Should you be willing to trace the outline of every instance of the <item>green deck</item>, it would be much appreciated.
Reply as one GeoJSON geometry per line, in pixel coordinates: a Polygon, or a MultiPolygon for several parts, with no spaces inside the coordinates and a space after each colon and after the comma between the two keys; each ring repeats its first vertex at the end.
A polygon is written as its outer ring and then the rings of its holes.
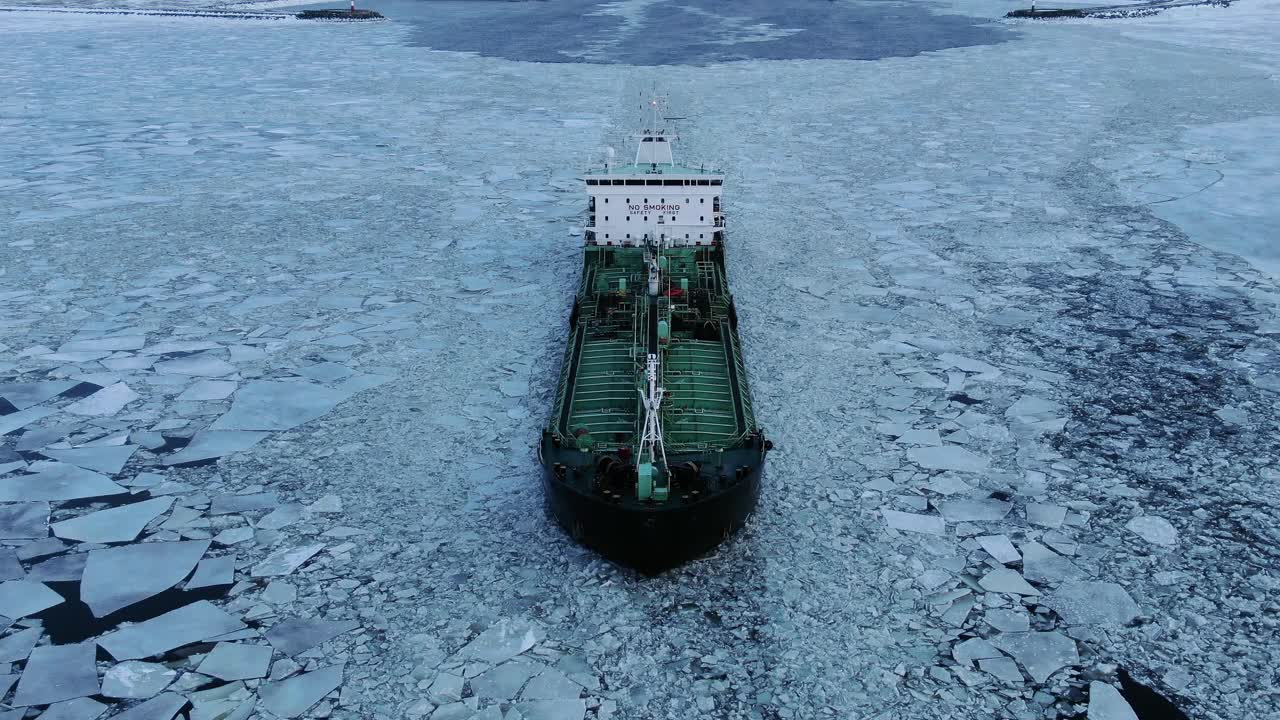
{"type": "Polygon", "coordinates": [[[667,454],[737,447],[755,426],[735,323],[719,248],[666,249],[663,293],[651,304],[646,292],[648,273],[642,248],[586,247],[575,321],[556,396],[551,432],[572,443],[581,430],[589,432],[595,448],[635,447],[644,418],[640,390],[645,386],[644,367],[653,325],[648,313],[654,312],[671,325],[671,337],[662,350],[662,382],[667,393],[662,406],[662,423],[667,454]]]}

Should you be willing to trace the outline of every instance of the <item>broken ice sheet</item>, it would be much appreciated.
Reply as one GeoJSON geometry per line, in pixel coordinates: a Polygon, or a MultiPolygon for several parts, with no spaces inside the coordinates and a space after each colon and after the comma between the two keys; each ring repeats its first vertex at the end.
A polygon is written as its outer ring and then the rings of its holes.
{"type": "Polygon", "coordinates": [[[258,689],[263,707],[281,718],[291,718],[299,716],[318,703],[341,684],[343,673],[343,665],[332,665],[282,681],[265,683],[258,689]]]}
{"type": "Polygon", "coordinates": [[[67,449],[44,449],[39,453],[47,457],[101,473],[114,474],[119,473],[138,448],[137,444],[136,445],[82,447],[67,449]]]}
{"type": "Polygon", "coordinates": [[[1088,720],[1139,720],[1132,707],[1121,693],[1112,685],[1094,680],[1089,687],[1089,701],[1087,713],[1088,720]]]}
{"type": "Polygon", "coordinates": [[[317,553],[324,548],[324,543],[292,548],[283,548],[272,553],[252,568],[251,575],[256,578],[286,575],[291,573],[317,553]]]}
{"type": "Polygon", "coordinates": [[[1002,563],[1018,562],[1022,558],[1006,535],[996,535],[994,536],[980,536],[976,538],[981,547],[996,560],[1002,563]]]}
{"type": "Polygon", "coordinates": [[[218,557],[202,559],[197,566],[194,574],[184,587],[185,590],[190,590],[223,585],[231,585],[234,581],[235,555],[226,555],[218,557]]]}
{"type": "Polygon", "coordinates": [[[1157,516],[1140,515],[1131,519],[1126,525],[1126,529],[1152,544],[1170,548],[1178,543],[1178,535],[1176,528],[1165,519],[1157,516]]]}
{"type": "Polygon", "coordinates": [[[16,502],[46,500],[70,500],[126,494],[127,490],[102,475],[86,469],[60,462],[38,461],[26,468],[33,473],[0,479],[0,502],[16,502]]]}
{"type": "Polygon", "coordinates": [[[53,414],[55,410],[42,407],[33,407],[6,415],[0,415],[0,436],[3,436],[53,414]]]}
{"type": "Polygon", "coordinates": [[[1073,625],[1103,625],[1122,626],[1136,618],[1140,613],[1138,606],[1123,587],[1115,583],[1106,582],[1066,581],[1044,600],[1044,604],[1051,608],[1067,623],[1073,625]]]}
{"type": "Polygon", "coordinates": [[[112,716],[111,720],[172,720],[177,715],[178,711],[188,703],[187,697],[174,693],[168,692],[146,701],[127,710],[122,713],[112,716]]]}
{"type": "Polygon", "coordinates": [[[545,637],[545,633],[539,626],[526,621],[504,618],[490,627],[465,646],[459,653],[461,657],[496,664],[527,651],[539,642],[545,637]]]}
{"type": "Polygon", "coordinates": [[[984,620],[993,627],[1003,632],[1024,632],[1029,630],[1030,622],[1028,613],[1020,608],[1016,609],[989,608],[985,611],[984,620]]]}
{"type": "Polygon", "coordinates": [[[292,382],[260,380],[248,382],[236,393],[232,408],[210,427],[214,430],[287,430],[322,416],[348,397],[348,393],[312,383],[300,381],[292,382]]]}
{"type": "Polygon", "coordinates": [[[99,685],[95,661],[96,649],[93,643],[37,647],[32,650],[11,704],[17,706],[44,705],[99,694],[99,685]]]}
{"type": "Polygon", "coordinates": [[[516,695],[529,679],[543,670],[545,666],[522,660],[516,660],[498,665],[471,680],[472,691],[478,697],[494,700],[513,700],[516,695]]]}
{"type": "Polygon", "coordinates": [[[116,660],[139,659],[154,656],[185,645],[223,636],[245,628],[244,624],[207,601],[198,601],[146,621],[125,627],[100,638],[97,643],[116,660]]]}
{"type": "Polygon", "coordinates": [[[107,670],[103,677],[101,693],[105,697],[120,698],[146,699],[156,696],[171,684],[177,677],[177,671],[165,665],[134,660],[129,660],[120,663],[107,670]]]}
{"type": "Polygon", "coordinates": [[[939,503],[938,507],[939,511],[946,520],[952,522],[986,522],[1002,520],[1010,511],[1013,504],[991,498],[975,500],[949,500],[939,503]]]}
{"type": "Polygon", "coordinates": [[[882,508],[881,511],[884,518],[889,527],[897,530],[937,535],[945,535],[945,521],[942,517],[916,514],[882,508]]]}
{"type": "Polygon", "coordinates": [[[517,703],[515,708],[524,720],[581,720],[585,717],[586,707],[585,700],[540,700],[517,703]]]}
{"type": "Polygon", "coordinates": [[[250,448],[270,434],[266,432],[228,431],[205,430],[196,433],[188,445],[165,459],[164,464],[168,466],[178,466],[204,462],[250,448]]]}
{"type": "Polygon", "coordinates": [[[30,383],[16,383],[0,385],[0,398],[8,402],[17,410],[24,410],[57,396],[77,385],[77,381],[65,380],[56,380],[30,383]]]}
{"type": "Polygon", "coordinates": [[[194,383],[175,399],[179,402],[222,400],[234,393],[238,383],[234,381],[202,380],[194,383]]]}
{"type": "Polygon", "coordinates": [[[987,469],[989,460],[957,445],[946,445],[934,447],[913,447],[908,450],[908,458],[925,469],[948,470],[963,472],[981,472],[987,469]]]}
{"type": "Polygon", "coordinates": [[[65,602],[64,598],[42,583],[22,580],[11,580],[0,583],[0,616],[13,619],[17,619],[36,613],[65,602]]]}
{"type": "Polygon", "coordinates": [[[74,415],[91,416],[107,416],[116,414],[128,404],[141,397],[124,383],[120,382],[102,389],[89,396],[67,406],[64,411],[74,415]]]}
{"type": "Polygon", "coordinates": [[[53,523],[51,528],[55,536],[66,539],[92,543],[116,543],[133,541],[150,522],[169,509],[173,502],[173,497],[148,500],[99,511],[75,518],[53,523]]]}
{"type": "Polygon", "coordinates": [[[199,673],[227,681],[254,679],[266,677],[273,649],[267,646],[225,642],[220,642],[204,658],[197,669],[199,673]]]}
{"type": "Polygon", "coordinates": [[[42,635],[42,628],[34,627],[19,631],[0,640],[0,663],[25,662],[42,635]]]}
{"type": "Polygon", "coordinates": [[[305,618],[283,620],[265,633],[266,637],[273,647],[285,654],[291,656],[299,654],[361,626],[354,620],[329,620],[305,618]]]}
{"type": "Polygon", "coordinates": [[[49,705],[39,716],[40,720],[94,720],[103,714],[108,709],[107,705],[87,697],[74,698],[49,705]]]}
{"type": "Polygon", "coordinates": [[[1079,659],[1075,641],[1057,632],[1015,632],[999,634],[991,638],[991,642],[1001,650],[1013,656],[1036,682],[1043,683],[1058,669],[1078,663],[1079,659]]]}
{"type": "Polygon", "coordinates": [[[280,501],[276,493],[232,494],[218,495],[212,499],[209,512],[210,515],[220,515],[275,508],[280,501]]]}
{"type": "Polygon", "coordinates": [[[44,501],[24,502],[0,505],[0,539],[31,539],[48,537],[48,521],[50,514],[50,504],[44,501]]]}
{"type": "Polygon", "coordinates": [[[222,377],[236,372],[237,368],[220,357],[220,353],[207,352],[154,363],[154,369],[156,373],[165,374],[207,377],[222,377]]]}
{"type": "Polygon", "coordinates": [[[95,617],[100,618],[169,589],[188,576],[209,546],[210,540],[143,543],[90,551],[81,585],[81,599],[91,610],[95,617]],[[129,578],[129,582],[121,582],[121,578],[129,578]]]}
{"type": "Polygon", "coordinates": [[[1014,570],[1007,568],[999,568],[991,571],[978,582],[988,592],[1008,593],[1031,596],[1041,595],[1039,591],[1027,583],[1021,574],[1014,570]]]}

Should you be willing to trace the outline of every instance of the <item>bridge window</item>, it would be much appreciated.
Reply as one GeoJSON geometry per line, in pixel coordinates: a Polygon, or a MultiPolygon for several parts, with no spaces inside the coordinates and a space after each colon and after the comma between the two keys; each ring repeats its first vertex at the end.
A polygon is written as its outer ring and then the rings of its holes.
{"type": "Polygon", "coordinates": [[[705,198],[700,198],[700,203],[705,203],[705,198]]]}

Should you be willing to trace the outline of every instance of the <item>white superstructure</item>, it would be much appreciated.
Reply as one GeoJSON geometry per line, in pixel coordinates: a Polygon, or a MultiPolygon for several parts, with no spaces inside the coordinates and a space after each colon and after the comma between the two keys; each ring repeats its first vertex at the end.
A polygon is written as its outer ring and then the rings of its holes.
{"type": "Polygon", "coordinates": [[[634,161],[628,164],[614,164],[610,158],[602,168],[589,171],[584,177],[590,199],[585,238],[587,244],[626,246],[643,246],[647,241],[662,242],[667,246],[711,245],[720,241],[724,225],[721,198],[724,176],[720,171],[676,165],[672,146],[679,137],[666,129],[661,100],[650,100],[649,126],[636,134],[637,146],[634,161]]]}

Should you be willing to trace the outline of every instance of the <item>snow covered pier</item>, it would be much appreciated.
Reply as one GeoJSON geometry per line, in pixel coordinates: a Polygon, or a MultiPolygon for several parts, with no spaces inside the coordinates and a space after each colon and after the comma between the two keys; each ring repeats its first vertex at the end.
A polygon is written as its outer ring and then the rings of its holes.
{"type": "Polygon", "coordinates": [[[36,6],[19,6],[17,7],[0,7],[0,12],[26,12],[53,13],[71,15],[107,15],[132,16],[189,17],[231,19],[266,20],[291,20],[301,16],[289,13],[193,9],[154,9],[132,8],[79,8],[36,6]]]}
{"type": "Polygon", "coordinates": [[[83,15],[103,15],[181,17],[256,20],[334,20],[350,22],[373,21],[386,19],[379,12],[369,10],[328,9],[303,11],[296,13],[288,13],[240,10],[186,9],[112,8],[80,8],[29,6],[14,7],[0,7],[0,12],[32,12],[83,15]]]}
{"type": "Polygon", "coordinates": [[[1074,18],[1118,18],[1150,16],[1169,8],[1211,5],[1226,7],[1230,5],[1230,0],[1159,0],[1148,3],[1068,8],[1048,8],[1036,9],[1034,5],[1030,8],[1010,11],[1005,18],[1045,19],[1067,17],[1074,18]]]}

